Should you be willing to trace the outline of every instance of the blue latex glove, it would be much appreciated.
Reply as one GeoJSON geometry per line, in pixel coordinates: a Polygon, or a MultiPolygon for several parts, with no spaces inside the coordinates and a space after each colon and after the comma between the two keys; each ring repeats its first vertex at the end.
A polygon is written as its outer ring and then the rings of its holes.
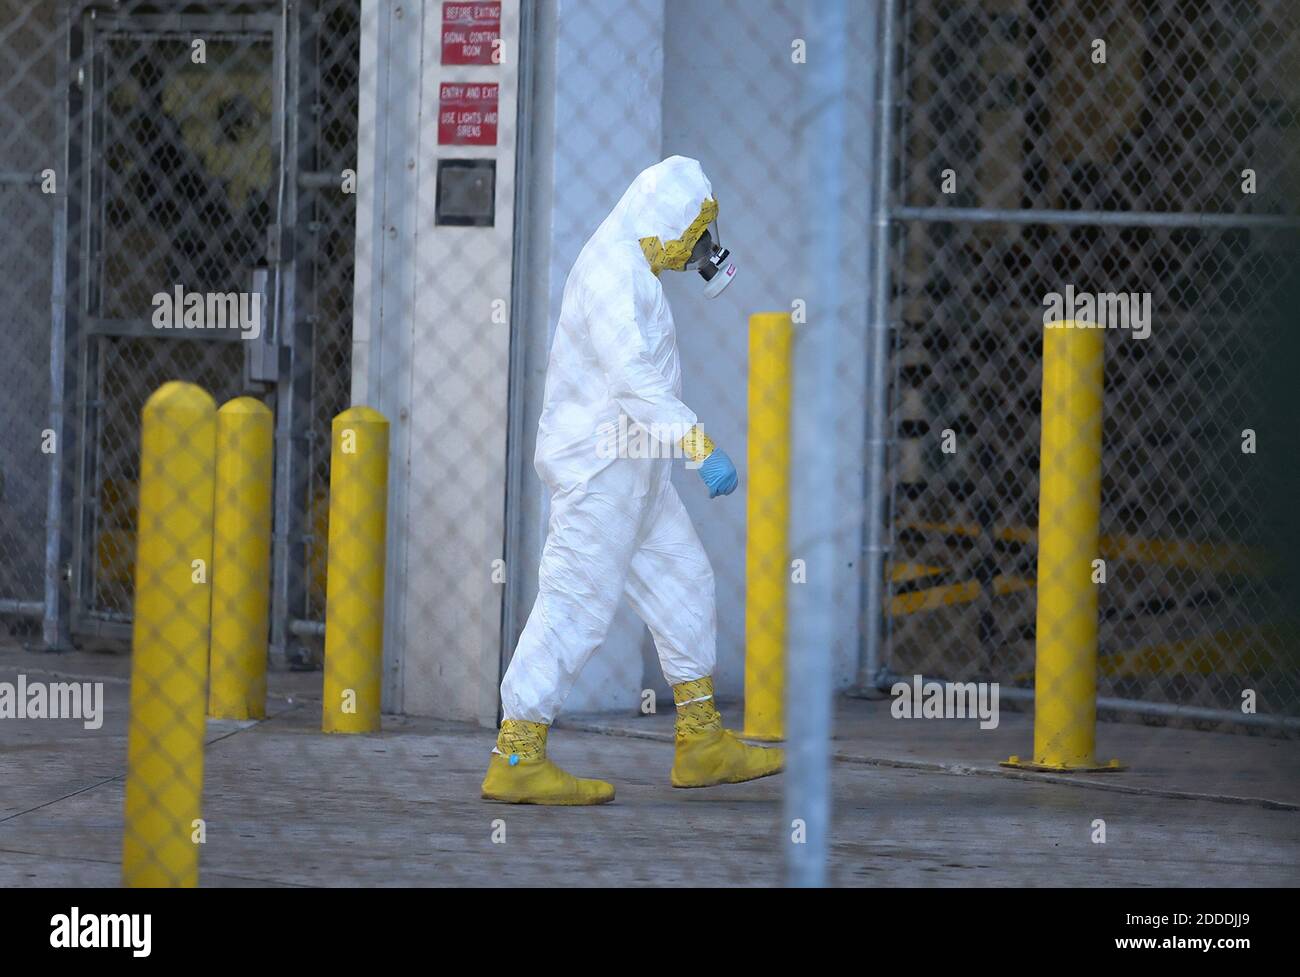
{"type": "Polygon", "coordinates": [[[709,490],[709,497],[714,498],[720,495],[729,495],[736,489],[738,482],[736,469],[728,455],[720,448],[715,448],[699,469],[699,474],[709,490]]]}

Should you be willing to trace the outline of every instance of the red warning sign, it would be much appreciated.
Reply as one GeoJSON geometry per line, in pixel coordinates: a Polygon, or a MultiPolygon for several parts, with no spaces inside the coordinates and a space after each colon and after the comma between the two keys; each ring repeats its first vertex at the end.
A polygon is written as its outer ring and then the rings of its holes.
{"type": "Polygon", "coordinates": [[[499,84],[444,82],[440,87],[438,138],[439,145],[461,145],[492,146],[497,145],[499,84]]]}
{"type": "Polygon", "coordinates": [[[442,49],[441,64],[446,65],[475,65],[499,63],[499,56],[494,62],[493,53],[500,38],[501,4],[498,0],[487,2],[454,2],[450,0],[442,5],[442,49]]]}

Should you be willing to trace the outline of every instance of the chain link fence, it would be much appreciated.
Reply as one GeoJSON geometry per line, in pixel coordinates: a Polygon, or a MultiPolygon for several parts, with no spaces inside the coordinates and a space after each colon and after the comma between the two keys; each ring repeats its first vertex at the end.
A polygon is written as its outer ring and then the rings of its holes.
{"type": "MultiPolygon", "coordinates": [[[[722,204],[723,244],[754,240],[737,303],[707,306],[681,276],[664,276],[678,321],[685,400],[738,463],[746,454],[748,312],[792,307],[781,256],[804,245],[798,173],[757,149],[756,128],[797,131],[781,105],[800,96],[800,74],[787,49],[805,14],[797,3],[701,24],[688,5],[647,2],[559,15],[512,3],[358,4],[348,1],[175,4],[73,2],[4,5],[5,288],[16,290],[3,415],[18,436],[6,444],[0,611],[28,645],[129,653],[132,676],[123,871],[128,883],[189,884],[201,788],[211,804],[230,775],[203,761],[202,711],[218,722],[261,720],[265,663],[247,656],[264,613],[272,713],[338,731],[376,733],[381,699],[394,752],[409,756],[408,717],[433,715],[497,725],[499,685],[532,604],[552,499],[531,468],[549,348],[567,274],[587,239],[641,169],[674,152],[700,158],[722,204]],[[703,56],[730,45],[751,97],[722,100],[708,119],[691,110],[691,92],[712,82],[703,56]],[[56,449],[40,452],[52,402],[57,412],[56,449]],[[478,129],[463,133],[445,119],[479,111],[478,129]],[[274,690],[285,670],[303,673],[292,696],[274,690]],[[527,41],[548,33],[561,65],[527,41]],[[65,323],[51,328],[50,297],[65,323]]],[[[710,503],[694,469],[673,476],[716,572],[719,700],[731,725],[742,726],[746,514],[742,498],[710,503]]],[[[667,720],[650,735],[672,739],[673,694],[659,670],[653,635],[625,607],[564,705],[565,718],[622,711],[667,720]]],[[[313,745],[306,738],[250,747],[295,770],[296,788],[242,812],[254,820],[339,782],[383,824],[384,773],[366,764],[387,749],[366,737],[313,745]]],[[[477,795],[491,737],[462,735],[444,762],[423,764],[441,797],[450,766],[474,826],[485,822],[477,795]]],[[[557,729],[551,755],[575,772],[607,776],[620,751],[557,729]]],[[[780,846],[743,869],[720,852],[699,878],[780,878],[780,846]]],[[[236,857],[250,866],[289,829],[272,828],[236,857]]],[[[549,878],[544,860],[512,869],[523,880],[549,878]]],[[[780,666],[755,680],[780,701],[780,666]]]]}
{"type": "Polygon", "coordinates": [[[1048,297],[1076,305],[1085,294],[1102,296],[1092,322],[1141,302],[1149,322],[1109,322],[1106,338],[1100,558],[1107,563],[1100,598],[1101,697],[1132,701],[1148,715],[1176,705],[1240,715],[1243,691],[1256,690],[1259,712],[1294,716],[1300,703],[1292,608],[1279,576],[1266,463],[1255,453],[1255,437],[1285,438],[1271,417],[1266,367],[1281,347],[1278,330],[1296,254],[1294,106],[1289,99],[1300,57],[1295,10],[1283,3],[969,4],[903,3],[898,24],[895,238],[890,274],[894,323],[890,529],[892,541],[886,664],[889,671],[1026,685],[1033,676],[1042,335],[1048,297]]]}
{"type": "MultiPolygon", "coordinates": [[[[0,287],[3,291],[3,334],[11,346],[0,367],[0,411],[13,431],[40,432],[47,427],[50,396],[49,334],[54,280],[59,277],[54,258],[59,210],[56,195],[39,192],[51,160],[48,150],[56,144],[62,132],[58,107],[51,94],[56,84],[58,43],[54,10],[29,11],[20,17],[17,4],[6,10],[6,67],[12,66],[0,83],[3,132],[0,142],[0,216],[6,229],[4,246],[0,247],[0,287]]],[[[6,513],[0,528],[0,611],[24,637],[32,633],[31,621],[40,621],[45,594],[45,539],[39,528],[45,525],[51,463],[39,437],[6,437],[0,449],[0,502],[6,513]]]]}
{"type": "Polygon", "coordinates": [[[726,2],[709,11],[683,0],[558,3],[314,0],[185,3],[0,0],[0,317],[10,349],[0,360],[0,472],[0,619],[29,647],[111,650],[130,665],[123,871],[128,884],[193,884],[212,863],[220,883],[267,882],[274,869],[307,884],[756,884],[825,880],[833,812],[882,845],[903,814],[866,823],[863,780],[828,774],[862,703],[832,694],[917,675],[1029,689],[1045,641],[1071,641],[1081,608],[1099,622],[1097,696],[1153,713],[1179,705],[1222,719],[1255,689],[1260,714],[1295,717],[1300,701],[1289,598],[1278,575],[1266,480],[1243,445],[1278,414],[1254,376],[1277,355],[1272,331],[1297,252],[1289,194],[1298,26],[1285,3],[943,3],[726,2]],[[533,469],[551,355],[571,268],[642,169],[674,153],[699,159],[718,199],[720,236],[741,262],[736,284],[709,302],[694,274],[660,276],[670,315],[655,307],[657,363],[741,473],[736,495],[711,500],[696,469],[676,464],[665,492],[691,525],[660,549],[685,564],[702,550],[711,566],[659,607],[601,555],[557,628],[591,629],[591,650],[548,734],[548,755],[572,773],[615,783],[620,801],[589,820],[484,804],[479,791],[503,708],[499,689],[546,579],[538,565],[564,543],[569,501],[533,469]],[[1047,636],[1038,581],[1044,297],[1053,293],[1138,294],[1140,320],[1105,333],[1104,388],[1084,374],[1059,389],[1062,465],[1084,465],[1057,501],[1081,532],[1061,561],[1106,579],[1065,591],[1047,636]],[[729,728],[790,743],[791,771],[722,794],[662,793],[678,746],[663,619],[710,601],[716,635],[715,700],[729,728]],[[1087,545],[1089,485],[1096,475],[1097,546],[1087,545]],[[611,618],[590,610],[609,591],[627,595],[611,618]],[[1100,439],[1092,468],[1081,430],[1097,421],[1100,439]]]}

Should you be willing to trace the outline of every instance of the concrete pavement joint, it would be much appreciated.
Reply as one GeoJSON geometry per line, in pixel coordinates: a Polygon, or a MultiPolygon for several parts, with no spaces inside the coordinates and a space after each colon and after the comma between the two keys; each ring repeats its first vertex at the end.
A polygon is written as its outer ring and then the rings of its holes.
{"type": "Polygon", "coordinates": [[[120,774],[99,781],[79,789],[36,805],[32,807],[4,817],[0,817],[0,824],[4,824],[27,814],[32,813],[88,792],[109,783],[123,779],[124,774],[120,774]]]}
{"type": "MultiPolygon", "coordinates": [[[[999,767],[983,767],[960,763],[916,761],[882,757],[874,757],[834,752],[831,757],[838,762],[862,766],[876,766],[930,773],[961,776],[977,775],[1029,782],[1041,782],[1142,796],[1254,806],[1272,810],[1300,811],[1300,804],[1268,798],[1223,794],[1202,793],[1093,780],[1073,776],[1017,771],[999,767]]],[[[557,721],[555,726],[578,731],[666,742],[673,742],[673,735],[652,731],[636,731],[594,723],[557,721]]]]}
{"type": "MultiPolygon", "coordinates": [[[[125,780],[126,772],[107,778],[21,811],[0,818],[0,825],[18,818],[96,789],[110,783],[125,780]]],[[[205,748],[253,728],[276,717],[296,710],[300,705],[295,703],[280,712],[268,715],[265,719],[250,721],[247,724],[204,740],[205,748]]]]}
{"type": "Polygon", "coordinates": [[[834,759],[849,764],[879,766],[964,776],[977,775],[1032,782],[1041,782],[1141,796],[1255,806],[1271,810],[1300,811],[1300,804],[1266,798],[1224,794],[1202,793],[1093,780],[1066,775],[1018,771],[1002,768],[866,757],[835,752],[834,759]]]}

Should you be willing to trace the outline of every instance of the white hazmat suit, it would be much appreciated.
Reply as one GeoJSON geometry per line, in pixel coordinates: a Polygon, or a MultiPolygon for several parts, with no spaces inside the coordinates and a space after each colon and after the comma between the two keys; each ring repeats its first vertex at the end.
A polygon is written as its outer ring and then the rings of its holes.
{"type": "Polygon", "coordinates": [[[582,249],[567,279],[550,356],[535,458],[537,472],[552,492],[550,522],[539,571],[539,593],[501,686],[504,719],[551,724],[585,662],[603,641],[623,595],[651,630],[666,680],[673,685],[712,675],[715,662],[715,602],[713,569],[670,478],[674,445],[698,420],[681,399],[681,370],[672,315],[661,284],[639,242],[651,236],[666,242],[681,238],[713,193],[698,161],[675,155],[642,171],[582,249]],[[655,442],[658,457],[632,457],[609,449],[611,433],[619,430],[622,425],[655,442]]]}

